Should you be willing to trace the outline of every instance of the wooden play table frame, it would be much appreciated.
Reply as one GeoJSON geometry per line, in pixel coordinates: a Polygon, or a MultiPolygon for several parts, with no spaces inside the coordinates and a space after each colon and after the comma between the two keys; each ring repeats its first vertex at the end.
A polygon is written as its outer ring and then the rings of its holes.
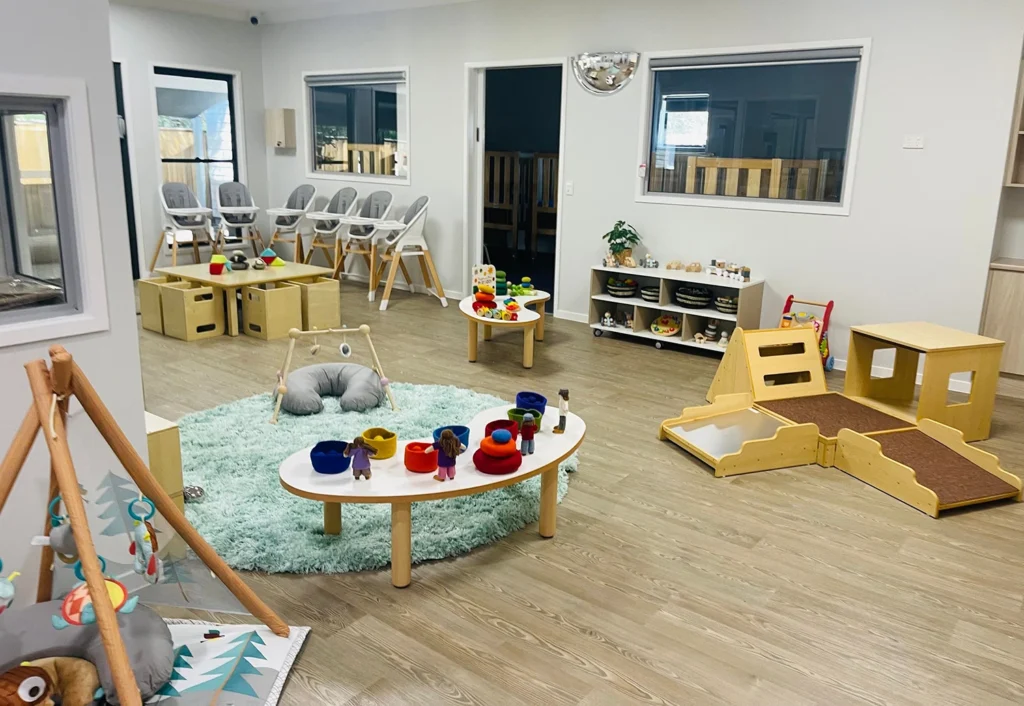
{"type": "Polygon", "coordinates": [[[852,326],[844,391],[847,396],[911,421],[930,419],[963,432],[965,441],[979,441],[989,437],[1004,341],[925,322],[909,322],[852,326]],[[970,398],[967,402],[948,404],[947,391],[951,374],[972,373],[970,398]],[[873,352],[886,349],[896,349],[892,377],[872,378],[873,352]],[[920,394],[915,408],[914,401],[919,359],[923,353],[924,361],[920,394]]]}
{"type": "Polygon", "coordinates": [[[535,289],[534,294],[514,297],[521,307],[517,321],[509,321],[485,318],[473,311],[472,306],[475,300],[474,296],[467,297],[460,301],[459,310],[468,320],[468,362],[477,362],[478,349],[479,327],[483,325],[483,337],[485,341],[491,341],[494,328],[503,329],[523,328],[523,367],[528,369],[533,367],[534,341],[544,341],[545,303],[550,300],[550,293],[535,289]]]}
{"type": "Polygon", "coordinates": [[[243,286],[253,286],[288,281],[304,282],[313,281],[320,277],[332,278],[333,269],[297,263],[287,263],[283,266],[275,267],[269,265],[263,270],[252,269],[251,262],[249,268],[216,275],[209,273],[209,263],[156,268],[153,273],[165,276],[171,281],[187,281],[224,290],[227,312],[227,335],[236,338],[239,334],[237,306],[237,293],[243,286]]]}

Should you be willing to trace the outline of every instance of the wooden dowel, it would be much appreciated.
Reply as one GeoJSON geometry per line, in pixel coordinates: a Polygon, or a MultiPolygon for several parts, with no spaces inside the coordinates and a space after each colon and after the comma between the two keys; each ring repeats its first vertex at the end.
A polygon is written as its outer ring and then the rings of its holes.
{"type": "MultiPolygon", "coordinates": [[[[49,348],[49,354],[52,364],[50,371],[50,384],[54,393],[58,395],[57,410],[66,429],[66,417],[71,389],[72,357],[61,345],[54,345],[49,348]]],[[[52,600],[53,591],[53,568],[54,552],[49,545],[41,547],[36,603],[52,600]]],[[[49,510],[51,502],[60,494],[57,479],[51,456],[49,488],[44,520],[43,535],[48,537],[52,529],[49,510]]]]}
{"type": "Polygon", "coordinates": [[[0,465],[0,511],[2,511],[20,471],[31,450],[36,434],[40,428],[40,423],[34,405],[29,408],[0,465]]]}
{"type": "Polygon", "coordinates": [[[65,411],[67,407],[66,397],[71,391],[72,365],[72,356],[61,345],[52,345],[49,350],[52,366],[50,372],[51,387],[54,393],[63,398],[65,411]]]}
{"type": "Polygon", "coordinates": [[[219,556],[187,520],[155,478],[127,438],[79,366],[73,363],[72,385],[76,396],[100,433],[125,469],[143,493],[152,501],[159,512],[170,525],[250,612],[279,636],[288,636],[289,628],[242,580],[219,556]]]}
{"type": "Polygon", "coordinates": [[[292,336],[289,341],[289,345],[281,372],[281,379],[275,383],[275,407],[270,423],[276,424],[281,407],[284,394],[281,389],[285,387],[297,338],[296,336],[292,336]]]}
{"type": "MultiPolygon", "coordinates": [[[[43,435],[49,449],[56,478],[67,509],[82,568],[95,613],[96,620],[120,703],[126,706],[141,706],[141,697],[117,623],[117,616],[106,588],[105,581],[89,528],[84,503],[80,494],[76,475],[67,442],[63,420],[55,414],[53,426],[56,438],[47,433],[43,435]]],[[[25,365],[34,399],[35,409],[40,424],[49,425],[52,392],[48,370],[44,361],[38,360],[25,365]]]]}
{"type": "MultiPolygon", "coordinates": [[[[364,324],[365,330],[361,329],[364,334],[378,375],[382,378],[386,377],[381,365],[370,336],[369,327],[364,324]]],[[[393,411],[397,411],[397,406],[389,383],[384,389],[389,399],[393,411]]]]}

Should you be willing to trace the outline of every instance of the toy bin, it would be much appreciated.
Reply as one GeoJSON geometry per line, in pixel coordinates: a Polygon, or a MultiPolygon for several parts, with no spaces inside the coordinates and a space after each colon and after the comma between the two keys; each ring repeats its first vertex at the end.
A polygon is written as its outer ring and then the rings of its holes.
{"type": "Polygon", "coordinates": [[[508,418],[521,426],[525,414],[530,412],[533,416],[538,430],[540,429],[543,412],[536,409],[512,408],[508,410],[508,418]]]}
{"type": "Polygon", "coordinates": [[[365,430],[361,435],[364,440],[378,452],[372,457],[372,460],[382,460],[390,458],[394,456],[397,450],[397,434],[382,427],[376,427],[365,430]]]}
{"type": "Polygon", "coordinates": [[[489,436],[495,431],[501,429],[506,429],[511,433],[513,439],[517,439],[519,431],[519,423],[510,419],[500,419],[489,422],[485,427],[485,436],[489,436]]]}
{"type": "Polygon", "coordinates": [[[296,285],[284,282],[275,285],[247,286],[242,288],[242,302],[243,328],[246,335],[266,340],[286,338],[291,328],[302,328],[301,292],[296,285]]]}
{"type": "Polygon", "coordinates": [[[405,446],[404,457],[404,462],[407,469],[412,472],[419,473],[427,473],[435,471],[437,468],[438,453],[431,443],[427,442],[410,442],[405,446]]]}
{"type": "Polygon", "coordinates": [[[225,311],[223,294],[222,290],[189,282],[175,282],[159,286],[164,335],[190,342],[223,335],[225,311]]]}
{"type": "Polygon", "coordinates": [[[545,411],[547,406],[547,398],[539,393],[528,391],[522,391],[517,393],[515,403],[517,408],[533,409],[545,411]]]}
{"type": "Polygon", "coordinates": [[[338,280],[326,277],[319,277],[305,282],[291,281],[287,283],[299,287],[301,295],[301,306],[302,326],[304,330],[336,328],[341,326],[341,307],[340,284],[338,280]]]}
{"type": "Polygon", "coordinates": [[[469,445],[470,431],[469,427],[461,425],[449,425],[436,428],[433,432],[433,438],[435,442],[439,441],[442,433],[446,429],[450,429],[462,444],[468,448],[469,445]]]}
{"type": "Polygon", "coordinates": [[[352,459],[344,454],[349,443],[342,441],[328,440],[319,442],[310,451],[311,464],[316,472],[322,474],[339,474],[348,470],[352,459]]]}
{"type": "Polygon", "coordinates": [[[161,305],[161,288],[169,283],[168,277],[163,276],[149,279],[142,279],[138,281],[138,290],[142,327],[147,330],[162,334],[164,333],[163,320],[161,305]]]}

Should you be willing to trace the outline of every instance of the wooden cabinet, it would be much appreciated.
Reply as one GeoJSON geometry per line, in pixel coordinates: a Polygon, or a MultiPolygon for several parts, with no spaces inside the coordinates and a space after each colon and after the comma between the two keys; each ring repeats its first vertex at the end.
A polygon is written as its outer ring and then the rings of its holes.
{"type": "Polygon", "coordinates": [[[1024,260],[1007,258],[1000,258],[990,265],[989,283],[984,312],[982,335],[1006,341],[1000,371],[1018,375],[1024,375],[1024,260]]]}
{"type": "Polygon", "coordinates": [[[296,118],[294,109],[270,109],[266,110],[265,126],[268,146],[283,149],[296,149],[296,118]]]}
{"type": "Polygon", "coordinates": [[[1024,61],[1022,67],[1016,99],[1014,116],[1012,125],[1005,179],[1005,185],[1009,187],[1019,187],[1024,188],[1024,61]]]}

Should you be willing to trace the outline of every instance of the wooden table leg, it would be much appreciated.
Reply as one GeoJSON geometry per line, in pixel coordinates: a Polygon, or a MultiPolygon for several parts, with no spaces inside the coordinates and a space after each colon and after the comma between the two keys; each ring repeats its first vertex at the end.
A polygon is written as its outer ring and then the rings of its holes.
{"type": "Polygon", "coordinates": [[[391,548],[392,584],[397,588],[407,587],[411,582],[411,503],[392,503],[391,520],[391,548]]]}
{"type": "Polygon", "coordinates": [[[369,261],[369,270],[368,274],[369,284],[368,300],[372,303],[375,299],[376,291],[379,281],[377,278],[377,248],[376,237],[371,242],[369,261]]]}
{"type": "Polygon", "coordinates": [[[542,342],[544,338],[545,310],[545,302],[540,302],[534,307],[539,316],[539,318],[536,324],[535,335],[535,340],[542,342]]]}
{"type": "Polygon", "coordinates": [[[483,338],[486,342],[492,340],[493,331],[493,327],[488,325],[484,325],[483,330],[483,338]]]}
{"type": "Polygon", "coordinates": [[[558,484],[558,470],[557,466],[541,474],[540,508],[539,535],[544,538],[551,538],[555,536],[556,530],[557,508],[558,500],[557,496],[558,484]]]}
{"type": "Polygon", "coordinates": [[[227,321],[228,335],[236,338],[239,334],[239,325],[237,307],[237,288],[225,288],[224,292],[227,311],[227,321]]]}
{"type": "Polygon", "coordinates": [[[341,535],[341,504],[324,502],[324,531],[325,535],[341,535]]]}
{"type": "Polygon", "coordinates": [[[535,331],[534,326],[528,326],[523,329],[524,340],[523,357],[523,368],[532,368],[534,355],[534,341],[535,331]]]}
{"type": "Polygon", "coordinates": [[[475,320],[469,319],[468,346],[468,358],[469,362],[476,362],[478,350],[477,351],[478,341],[478,325],[475,320]]]}

